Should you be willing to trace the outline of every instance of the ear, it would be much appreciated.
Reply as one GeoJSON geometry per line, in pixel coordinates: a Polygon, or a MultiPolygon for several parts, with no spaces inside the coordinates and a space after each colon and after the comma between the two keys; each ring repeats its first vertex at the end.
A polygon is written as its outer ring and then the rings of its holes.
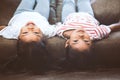
{"type": "Polygon", "coordinates": [[[69,38],[65,43],[65,48],[69,46],[69,38]]]}

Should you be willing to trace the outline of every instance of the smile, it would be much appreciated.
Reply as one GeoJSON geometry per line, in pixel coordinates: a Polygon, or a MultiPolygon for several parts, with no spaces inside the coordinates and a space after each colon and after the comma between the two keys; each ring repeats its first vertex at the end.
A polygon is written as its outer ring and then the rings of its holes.
{"type": "Polygon", "coordinates": [[[36,24],[32,22],[28,22],[26,25],[26,26],[30,25],[34,25],[36,24]]]}

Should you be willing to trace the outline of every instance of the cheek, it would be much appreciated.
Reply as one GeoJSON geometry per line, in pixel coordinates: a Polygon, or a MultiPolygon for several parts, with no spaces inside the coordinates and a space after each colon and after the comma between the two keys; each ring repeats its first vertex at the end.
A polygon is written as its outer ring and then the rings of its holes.
{"type": "Polygon", "coordinates": [[[90,39],[90,36],[88,34],[84,34],[85,38],[90,39]]]}
{"type": "Polygon", "coordinates": [[[28,29],[24,28],[20,30],[20,34],[22,34],[24,32],[29,32],[28,29]]]}
{"type": "Polygon", "coordinates": [[[38,38],[37,36],[36,41],[41,41],[42,40],[39,36],[38,38]]]}

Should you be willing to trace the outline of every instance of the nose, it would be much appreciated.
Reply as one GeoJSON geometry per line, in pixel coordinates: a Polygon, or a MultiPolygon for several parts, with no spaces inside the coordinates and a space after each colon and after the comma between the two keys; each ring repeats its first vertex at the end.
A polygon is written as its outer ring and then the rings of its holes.
{"type": "Polygon", "coordinates": [[[30,25],[27,25],[29,29],[33,29],[34,27],[34,25],[32,24],[28,24],[30,25]]]}
{"type": "Polygon", "coordinates": [[[34,28],[35,24],[33,22],[29,22],[25,25],[29,28],[34,28]]]}
{"type": "Polygon", "coordinates": [[[35,26],[36,25],[30,24],[26,26],[29,30],[34,30],[35,26]]]}
{"type": "Polygon", "coordinates": [[[83,34],[79,34],[79,37],[83,37],[85,35],[83,34]]]}

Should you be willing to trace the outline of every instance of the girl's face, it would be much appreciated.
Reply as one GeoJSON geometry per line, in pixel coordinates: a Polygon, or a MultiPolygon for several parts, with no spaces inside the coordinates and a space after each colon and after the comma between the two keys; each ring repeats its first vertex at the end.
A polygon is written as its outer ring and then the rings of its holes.
{"type": "Polygon", "coordinates": [[[25,42],[40,42],[38,41],[42,40],[43,35],[39,28],[33,23],[32,22],[28,22],[24,27],[22,27],[20,32],[19,39],[20,39],[25,42]]]}
{"type": "Polygon", "coordinates": [[[74,30],[70,36],[69,43],[70,46],[74,49],[81,52],[84,51],[89,51],[90,47],[92,43],[92,40],[91,42],[90,37],[83,28],[79,28],[79,29],[74,30]]]}

